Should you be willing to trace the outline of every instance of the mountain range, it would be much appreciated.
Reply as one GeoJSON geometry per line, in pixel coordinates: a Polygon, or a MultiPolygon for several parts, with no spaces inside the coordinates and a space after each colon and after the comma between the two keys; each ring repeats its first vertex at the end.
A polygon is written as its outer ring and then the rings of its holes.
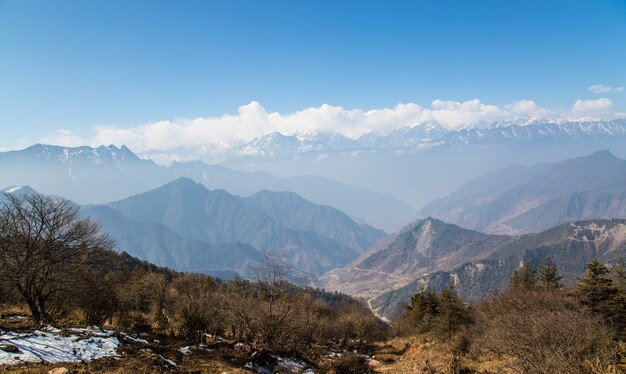
{"type": "Polygon", "coordinates": [[[585,262],[596,256],[607,261],[626,257],[626,228],[618,218],[626,218],[626,162],[604,150],[585,156],[553,163],[542,163],[529,166],[512,166],[486,174],[465,184],[455,192],[424,207],[420,213],[428,218],[415,221],[396,233],[384,239],[369,251],[344,267],[331,270],[316,281],[320,287],[341,291],[368,299],[371,307],[378,310],[383,315],[391,313],[419,288],[424,286],[440,288],[452,280],[466,299],[474,300],[506,287],[511,274],[525,259],[537,265],[551,255],[570,279],[584,271],[585,262]],[[588,233],[580,237],[579,232],[588,233]]]}
{"type": "Polygon", "coordinates": [[[409,301],[412,295],[422,288],[441,290],[450,282],[466,301],[478,300],[507,287],[512,274],[524,261],[528,261],[536,268],[551,257],[567,282],[584,273],[586,263],[595,258],[608,263],[623,263],[626,259],[626,220],[613,219],[570,222],[535,234],[516,236],[485,234],[466,229],[431,218],[417,221],[382,241],[374,248],[343,268],[333,269],[319,278],[317,285],[326,289],[339,291],[367,299],[370,307],[382,316],[387,317],[397,315],[409,301]]]}
{"type": "MultiPolygon", "coordinates": [[[[618,120],[555,122],[534,120],[522,122],[503,122],[456,130],[447,129],[434,122],[421,123],[414,126],[395,130],[389,133],[369,133],[357,139],[346,138],[336,134],[333,138],[327,134],[313,133],[288,135],[276,134],[265,136],[255,152],[239,152],[241,144],[232,145],[231,153],[224,157],[221,165],[242,171],[262,171],[283,176],[289,176],[306,174],[319,176],[377,191],[400,199],[419,209],[436,199],[442,198],[456,190],[463,184],[486,173],[511,165],[531,165],[541,162],[557,162],[566,158],[575,158],[603,149],[609,150],[619,157],[626,158],[626,120],[618,120]]],[[[192,157],[199,158],[205,157],[200,153],[192,157]]]]}
{"type": "Polygon", "coordinates": [[[539,231],[569,221],[599,218],[626,218],[626,161],[620,159],[605,150],[582,157],[549,164],[538,164],[526,167],[512,166],[486,174],[465,184],[448,196],[426,205],[420,212],[421,216],[432,216],[471,229],[492,233],[518,234],[539,231]]]}
{"type": "Polygon", "coordinates": [[[186,178],[180,178],[156,189],[105,205],[88,206],[83,209],[83,214],[101,222],[104,231],[109,233],[117,240],[118,249],[161,266],[167,266],[179,270],[208,272],[231,271],[246,276],[250,275],[250,265],[260,261],[264,251],[278,255],[283,258],[298,271],[309,276],[317,276],[332,268],[344,265],[372,246],[386,234],[382,231],[364,224],[358,224],[343,213],[333,208],[314,204],[293,193],[263,191],[246,198],[237,197],[223,190],[209,190],[202,185],[186,178]]]}
{"type": "Polygon", "coordinates": [[[468,301],[480,300],[507,287],[515,270],[519,269],[523,262],[529,262],[535,271],[550,258],[556,264],[564,284],[569,284],[586,271],[586,264],[596,258],[609,265],[626,264],[626,220],[612,219],[570,222],[535,234],[524,235],[497,247],[482,260],[467,262],[447,271],[438,271],[422,275],[401,288],[385,292],[369,300],[369,306],[383,316],[393,316],[398,314],[417,291],[424,288],[440,290],[451,282],[462,297],[468,301]]]}
{"type": "Polygon", "coordinates": [[[176,163],[168,167],[160,166],[150,160],[141,159],[126,147],[104,146],[95,148],[87,147],[62,147],[38,144],[19,151],[0,152],[0,186],[28,185],[39,191],[64,197],[82,204],[99,204],[121,199],[153,189],[181,177],[188,177],[202,183],[210,189],[227,189],[231,194],[248,196],[262,190],[291,191],[299,194],[315,203],[333,206],[345,212],[355,219],[390,231],[415,218],[415,210],[401,200],[373,191],[314,176],[279,177],[266,173],[236,171],[217,165],[208,165],[201,162],[176,163]]]}
{"type": "Polygon", "coordinates": [[[276,131],[258,137],[248,142],[235,141],[227,145],[177,147],[173,152],[154,150],[146,151],[142,154],[165,163],[193,159],[204,159],[211,162],[233,160],[243,158],[261,158],[266,159],[292,157],[305,153],[316,152],[331,152],[361,150],[391,150],[418,151],[449,146],[501,143],[526,142],[542,139],[596,139],[620,137],[626,138],[626,120],[561,120],[523,119],[522,120],[488,123],[470,128],[450,129],[433,120],[420,123],[386,132],[370,132],[355,138],[346,137],[338,132],[326,131],[301,131],[288,135],[276,131]]]}
{"type": "Polygon", "coordinates": [[[466,262],[480,260],[486,257],[500,246],[512,241],[513,237],[485,234],[446,223],[436,219],[428,218],[413,223],[382,240],[373,248],[343,268],[334,269],[320,277],[317,283],[320,287],[343,292],[353,295],[370,299],[390,290],[400,288],[429,273],[436,271],[450,270],[466,262]]]}

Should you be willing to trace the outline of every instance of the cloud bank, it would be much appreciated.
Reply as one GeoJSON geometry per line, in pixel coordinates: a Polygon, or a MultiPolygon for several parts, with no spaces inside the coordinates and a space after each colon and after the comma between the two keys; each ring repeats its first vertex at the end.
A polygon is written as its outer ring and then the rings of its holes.
{"type": "Polygon", "coordinates": [[[434,100],[428,108],[414,103],[398,104],[392,108],[366,110],[345,108],[326,104],[286,114],[268,111],[256,101],[240,106],[235,114],[174,121],[166,120],[125,128],[106,126],[95,126],[91,138],[83,138],[65,129],[38,141],[44,143],[68,146],[86,145],[95,146],[112,144],[120,146],[125,145],[138,152],[153,150],[170,150],[182,146],[206,146],[227,148],[236,143],[246,142],[263,135],[274,132],[290,135],[301,133],[334,131],[348,137],[354,138],[373,131],[385,133],[395,129],[431,121],[435,121],[449,129],[456,130],[464,128],[484,126],[497,121],[544,119],[619,117],[624,113],[611,114],[614,104],[608,97],[591,100],[576,100],[569,110],[553,111],[541,107],[531,100],[521,100],[501,107],[483,103],[477,99],[462,102],[439,100],[434,100]]]}

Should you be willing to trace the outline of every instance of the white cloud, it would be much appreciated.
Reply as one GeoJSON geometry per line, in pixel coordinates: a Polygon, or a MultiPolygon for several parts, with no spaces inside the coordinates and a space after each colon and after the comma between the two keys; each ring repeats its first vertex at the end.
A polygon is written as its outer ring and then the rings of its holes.
{"type": "Polygon", "coordinates": [[[587,116],[600,116],[607,115],[610,110],[614,105],[613,101],[607,98],[602,98],[594,100],[576,100],[571,109],[571,110],[574,115],[587,116]]]}
{"type": "Polygon", "coordinates": [[[477,99],[462,102],[436,100],[432,102],[431,109],[424,110],[423,117],[435,120],[445,126],[451,129],[458,129],[466,127],[470,127],[482,124],[510,118],[512,113],[505,111],[494,105],[487,105],[482,103],[477,99]]]}
{"type": "Polygon", "coordinates": [[[389,131],[395,128],[408,126],[421,121],[423,110],[419,105],[411,103],[397,105],[393,108],[376,109],[365,111],[358,109],[346,109],[342,107],[325,104],[319,107],[308,108],[291,114],[283,114],[276,112],[269,112],[257,101],[239,107],[236,115],[227,114],[219,117],[207,117],[177,121],[162,121],[126,128],[99,126],[95,127],[95,134],[91,140],[85,140],[64,131],[41,140],[50,143],[71,146],[78,144],[88,144],[94,146],[105,144],[126,145],[139,152],[154,149],[167,150],[183,145],[193,145],[210,144],[214,146],[226,148],[235,141],[248,141],[268,133],[276,131],[285,134],[293,134],[297,132],[322,131],[335,131],[349,137],[355,137],[371,131],[389,131]]]}
{"type": "Polygon", "coordinates": [[[414,103],[398,104],[391,108],[365,110],[357,108],[351,109],[325,104],[318,107],[312,107],[291,113],[268,112],[260,103],[254,101],[248,104],[240,106],[235,114],[180,120],[166,120],[124,128],[105,126],[94,126],[92,136],[80,137],[66,130],[61,130],[51,136],[38,140],[45,143],[69,146],[86,145],[95,146],[113,144],[120,146],[125,145],[140,153],[152,150],[169,151],[181,146],[192,146],[200,148],[227,151],[234,143],[246,142],[258,137],[275,131],[289,136],[297,132],[332,131],[354,138],[372,131],[384,132],[428,121],[436,121],[451,130],[479,126],[497,121],[529,118],[558,118],[557,113],[582,117],[609,115],[614,103],[609,99],[601,98],[596,100],[577,100],[568,111],[553,112],[538,105],[533,100],[520,100],[501,107],[483,103],[477,99],[462,102],[441,100],[435,100],[426,108],[414,103]]]}
{"type": "Polygon", "coordinates": [[[623,86],[619,86],[614,88],[613,87],[602,84],[594,84],[589,87],[588,90],[593,93],[597,94],[612,93],[620,93],[624,92],[624,88],[623,86]]]}
{"type": "Polygon", "coordinates": [[[71,147],[83,146],[89,143],[89,140],[80,137],[74,134],[69,130],[62,129],[57,131],[54,135],[42,138],[38,141],[41,143],[48,144],[58,144],[71,147]]]}
{"type": "Polygon", "coordinates": [[[616,112],[614,115],[615,118],[618,119],[626,119],[626,112],[616,112]]]}
{"type": "Polygon", "coordinates": [[[532,118],[541,118],[550,116],[553,113],[549,110],[541,107],[537,105],[534,101],[530,100],[521,100],[512,103],[505,106],[506,109],[512,113],[524,116],[528,116],[532,118]]]}

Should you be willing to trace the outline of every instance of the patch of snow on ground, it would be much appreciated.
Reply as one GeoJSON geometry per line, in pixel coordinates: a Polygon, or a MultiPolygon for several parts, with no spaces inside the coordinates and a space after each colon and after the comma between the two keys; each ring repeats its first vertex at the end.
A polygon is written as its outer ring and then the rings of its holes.
{"type": "Polygon", "coordinates": [[[290,358],[282,357],[278,357],[278,363],[276,368],[274,368],[274,371],[283,372],[276,369],[281,369],[284,371],[291,373],[300,373],[309,366],[305,362],[298,360],[290,358]]]}
{"type": "Polygon", "coordinates": [[[117,356],[117,350],[120,344],[119,340],[110,332],[98,329],[81,329],[80,333],[74,329],[74,334],[64,335],[57,329],[47,329],[47,331],[37,330],[25,332],[18,332],[0,331],[0,344],[8,344],[16,347],[21,351],[17,353],[11,353],[0,350],[0,364],[12,365],[27,362],[60,363],[65,362],[86,362],[110,356],[117,356]]]}
{"type": "Polygon", "coordinates": [[[123,334],[124,338],[125,338],[132,341],[144,344],[149,344],[149,341],[145,339],[133,336],[128,334],[123,334]]]}
{"type": "Polygon", "coordinates": [[[186,346],[179,348],[179,350],[182,354],[186,355],[190,355],[192,353],[191,350],[192,347],[190,346],[186,346]]]}
{"type": "Polygon", "coordinates": [[[277,357],[277,364],[273,369],[268,367],[259,365],[252,362],[247,363],[244,367],[258,374],[285,373],[291,373],[314,374],[315,370],[309,367],[306,362],[299,360],[291,358],[285,357],[277,357]]]}

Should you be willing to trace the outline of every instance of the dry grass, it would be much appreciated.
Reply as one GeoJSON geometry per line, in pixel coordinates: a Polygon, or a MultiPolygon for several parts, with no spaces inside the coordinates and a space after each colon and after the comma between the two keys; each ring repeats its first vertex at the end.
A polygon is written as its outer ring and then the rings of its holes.
{"type": "MultiPolygon", "coordinates": [[[[450,346],[446,343],[440,343],[433,340],[421,337],[409,337],[407,338],[395,338],[383,343],[376,343],[374,357],[379,363],[376,367],[377,372],[382,373],[406,374],[413,373],[449,373],[451,360],[455,357],[450,346]]],[[[482,357],[480,361],[465,357],[456,356],[462,368],[468,369],[472,372],[487,373],[513,373],[508,369],[505,361],[486,357],[482,357]]]]}

